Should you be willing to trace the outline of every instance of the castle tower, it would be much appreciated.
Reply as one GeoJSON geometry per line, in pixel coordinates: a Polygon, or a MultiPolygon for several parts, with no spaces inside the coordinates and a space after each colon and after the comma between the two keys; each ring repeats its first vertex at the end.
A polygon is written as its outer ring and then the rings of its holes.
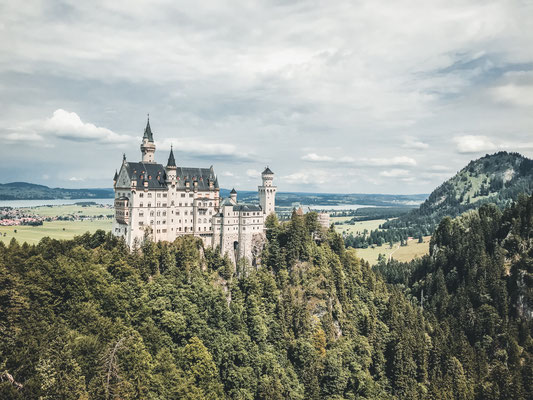
{"type": "Polygon", "coordinates": [[[171,147],[171,148],[168,160],[167,165],[165,168],[165,170],[167,177],[166,181],[172,182],[173,185],[176,180],[176,173],[177,169],[172,146],[171,147]]]}
{"type": "Polygon", "coordinates": [[[230,198],[232,202],[236,204],[237,202],[237,193],[235,189],[234,190],[234,187],[230,193],[230,198]]]}
{"type": "Polygon", "coordinates": [[[153,139],[153,135],[151,129],[149,121],[149,115],[148,117],[147,124],[144,133],[143,140],[141,146],[142,158],[142,162],[147,163],[154,163],[155,144],[153,139]]]}
{"type": "Polygon", "coordinates": [[[275,198],[277,187],[272,185],[274,174],[267,166],[262,173],[262,186],[258,186],[259,200],[260,204],[262,208],[264,214],[267,216],[275,211],[275,198]]]}

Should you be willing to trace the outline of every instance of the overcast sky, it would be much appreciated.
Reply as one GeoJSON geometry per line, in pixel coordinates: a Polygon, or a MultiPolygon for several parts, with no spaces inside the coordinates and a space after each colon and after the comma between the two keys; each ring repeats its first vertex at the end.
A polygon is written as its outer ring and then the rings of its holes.
{"type": "Polygon", "coordinates": [[[366,193],[427,193],[474,158],[500,150],[517,151],[533,157],[533,1],[457,1],[453,0],[387,1],[175,1],[26,1],[7,0],[0,2],[0,182],[25,181],[63,187],[111,187],[113,175],[125,152],[129,161],[140,161],[140,142],[149,112],[157,148],[156,161],[166,164],[171,143],[180,166],[214,167],[223,188],[253,189],[258,185],[260,171],[268,164],[274,172],[279,190],[366,193]]]}

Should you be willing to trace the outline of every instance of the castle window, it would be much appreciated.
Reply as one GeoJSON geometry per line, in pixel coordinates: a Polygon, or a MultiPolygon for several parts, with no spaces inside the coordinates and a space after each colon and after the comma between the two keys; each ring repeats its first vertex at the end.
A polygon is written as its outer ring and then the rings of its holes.
{"type": "Polygon", "coordinates": [[[163,207],[167,207],[167,203],[163,203],[163,207]]]}
{"type": "Polygon", "coordinates": [[[167,196],[167,195],[165,192],[163,195],[163,198],[166,198],[167,196]]]}
{"type": "Polygon", "coordinates": [[[141,202],[139,206],[139,207],[143,207],[143,203],[141,202]]]}
{"type": "Polygon", "coordinates": [[[159,202],[157,202],[157,207],[160,207],[161,203],[159,202]]]}
{"type": "Polygon", "coordinates": [[[152,197],[152,193],[147,193],[147,197],[151,198],[152,197]]]}
{"type": "Polygon", "coordinates": [[[166,211],[163,211],[163,216],[166,216],[166,211]]]}
{"type": "Polygon", "coordinates": [[[150,211],[150,216],[153,217],[154,215],[154,211],[150,211]]]}
{"type": "Polygon", "coordinates": [[[149,201],[148,206],[149,207],[151,207],[151,203],[149,201]]]}
{"type": "Polygon", "coordinates": [[[160,216],[161,214],[159,210],[157,213],[157,216],[160,216]]]}
{"type": "Polygon", "coordinates": [[[144,215],[142,211],[139,212],[139,217],[143,217],[144,215]]]}
{"type": "Polygon", "coordinates": [[[139,197],[142,198],[144,197],[144,193],[140,192],[142,193],[139,193],[139,197]]]}
{"type": "Polygon", "coordinates": [[[159,193],[157,193],[157,197],[160,198],[161,196],[161,194],[159,193]]]}
{"type": "Polygon", "coordinates": [[[139,221],[139,226],[142,226],[144,224],[143,221],[139,221]]]}
{"type": "MultiPolygon", "coordinates": [[[[182,198],[185,197],[185,193],[182,193],[181,196],[182,198]]],[[[181,204],[180,203],[180,205],[181,205],[181,204]]]]}

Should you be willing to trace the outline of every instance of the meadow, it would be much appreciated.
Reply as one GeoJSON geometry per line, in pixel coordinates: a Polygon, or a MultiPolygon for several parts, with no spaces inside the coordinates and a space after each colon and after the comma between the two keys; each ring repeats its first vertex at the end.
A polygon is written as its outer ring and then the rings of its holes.
{"type": "Polygon", "coordinates": [[[380,225],[386,222],[388,220],[382,219],[363,221],[356,222],[354,225],[343,223],[349,221],[352,217],[331,217],[331,223],[340,222],[344,224],[339,225],[335,225],[336,231],[340,233],[345,233],[347,234],[352,233],[355,235],[362,235],[365,229],[368,231],[379,229],[380,225]]]}
{"type": "Polygon", "coordinates": [[[42,226],[0,226],[0,240],[7,244],[14,238],[20,243],[27,242],[30,244],[36,244],[44,237],[48,236],[55,239],[70,239],[75,236],[84,234],[86,232],[94,233],[96,230],[101,229],[107,231],[111,230],[112,226],[112,219],[94,219],[96,220],[74,221],[58,221],[44,222],[42,226]]]}
{"type": "Polygon", "coordinates": [[[103,215],[105,216],[114,214],[114,210],[112,208],[108,208],[99,206],[89,206],[83,207],[79,205],[62,205],[60,206],[43,206],[28,208],[24,208],[26,211],[45,217],[63,216],[72,215],[97,216],[103,215]]]}
{"type": "Polygon", "coordinates": [[[392,258],[399,261],[408,262],[415,258],[420,257],[429,253],[429,243],[432,236],[423,237],[423,243],[418,243],[417,239],[408,240],[407,246],[400,246],[399,243],[395,243],[392,249],[386,244],[372,248],[371,247],[364,249],[356,249],[357,256],[367,261],[372,265],[378,261],[379,254],[384,254],[387,259],[392,258]]]}
{"type": "Polygon", "coordinates": [[[9,243],[13,237],[20,243],[26,242],[30,244],[36,244],[44,237],[48,236],[55,239],[70,239],[77,235],[81,235],[87,232],[93,233],[97,230],[101,229],[107,231],[112,229],[113,218],[107,218],[108,215],[113,215],[114,209],[97,206],[63,205],[61,206],[44,206],[28,208],[24,210],[45,217],[62,217],[70,215],[93,217],[89,220],[57,221],[43,222],[42,226],[0,226],[0,239],[5,243],[9,243]],[[100,216],[106,216],[103,218],[96,218],[100,216]]]}

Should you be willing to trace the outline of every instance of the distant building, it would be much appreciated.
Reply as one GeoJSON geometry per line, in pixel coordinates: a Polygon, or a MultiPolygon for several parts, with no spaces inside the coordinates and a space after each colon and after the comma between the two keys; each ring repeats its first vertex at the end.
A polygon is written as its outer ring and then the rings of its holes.
{"type": "Polygon", "coordinates": [[[234,262],[244,258],[253,264],[265,241],[265,218],[275,210],[275,198],[277,189],[273,184],[274,174],[267,166],[262,174],[262,185],[258,186],[259,204],[243,204],[237,202],[237,192],[233,188],[229,198],[221,199],[218,180],[213,168],[182,167],[177,165],[171,148],[166,167],[155,162],[155,146],[149,120],[148,119],[141,145],[142,162],[127,162],[125,155],[120,169],[114,176],[115,204],[115,219],[113,227],[113,234],[124,238],[130,247],[141,244],[146,236],[155,241],[174,241],[178,236],[193,235],[201,238],[205,246],[215,247],[219,246],[222,254],[228,253],[234,262]]]}
{"type": "Polygon", "coordinates": [[[323,227],[327,229],[329,229],[330,225],[330,217],[329,213],[321,212],[319,212],[317,217],[319,224],[323,227]]]}

